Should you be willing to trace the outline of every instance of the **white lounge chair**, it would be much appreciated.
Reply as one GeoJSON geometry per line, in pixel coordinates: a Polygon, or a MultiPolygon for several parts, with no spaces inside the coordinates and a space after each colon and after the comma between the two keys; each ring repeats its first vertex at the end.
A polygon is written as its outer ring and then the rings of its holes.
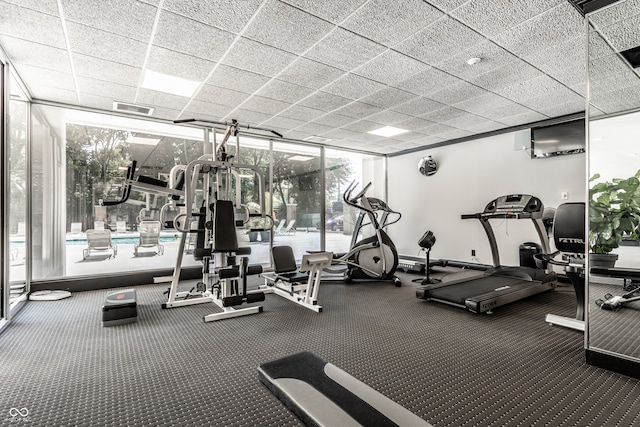
{"type": "Polygon", "coordinates": [[[126,221],[117,221],[116,224],[116,232],[119,233],[125,233],[127,232],[127,228],[126,221]]]}
{"type": "Polygon", "coordinates": [[[142,221],[139,226],[140,239],[139,242],[134,245],[134,256],[138,256],[139,250],[141,248],[151,248],[156,247],[157,249],[156,253],[159,255],[163,255],[164,251],[164,247],[160,243],[160,235],[161,223],[158,221],[142,221]]]}
{"type": "Polygon", "coordinates": [[[82,223],[80,222],[72,222],[70,228],[70,233],[73,234],[81,234],[82,232],[82,223]]]}
{"type": "Polygon", "coordinates": [[[278,235],[292,235],[296,233],[296,229],[295,227],[296,219],[292,219],[285,228],[282,229],[278,235]]]}
{"type": "Polygon", "coordinates": [[[109,258],[114,258],[117,254],[117,245],[113,244],[111,238],[111,231],[107,229],[88,229],[86,233],[88,247],[83,250],[83,259],[85,260],[92,255],[92,252],[106,252],[113,251],[109,258]]]}
{"type": "Polygon", "coordinates": [[[104,221],[94,221],[94,230],[98,230],[105,229],[105,225],[104,221]]]}

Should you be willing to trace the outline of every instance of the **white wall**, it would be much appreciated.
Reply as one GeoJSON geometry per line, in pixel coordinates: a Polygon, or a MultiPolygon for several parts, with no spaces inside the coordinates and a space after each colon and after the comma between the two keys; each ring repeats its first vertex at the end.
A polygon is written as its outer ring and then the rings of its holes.
{"type": "MultiPolygon", "coordinates": [[[[529,151],[518,151],[514,149],[516,133],[509,133],[390,158],[388,164],[389,205],[402,213],[402,220],[387,230],[394,241],[401,255],[422,256],[417,241],[427,229],[435,234],[437,241],[431,252],[432,258],[492,264],[492,259],[486,234],[477,220],[461,220],[461,214],[481,212],[487,203],[499,196],[510,194],[531,194],[540,198],[546,207],[555,207],[564,202],[585,202],[586,164],[585,154],[578,154],[531,160],[529,151]],[[422,176],[418,170],[418,160],[427,155],[433,156],[440,166],[436,174],[428,177],[422,176]],[[561,192],[568,192],[568,200],[561,200],[561,192]],[[470,256],[473,248],[476,252],[475,260],[470,256]]],[[[499,248],[501,265],[519,265],[518,245],[528,241],[539,242],[538,237],[531,220],[491,220],[499,248]]]]}

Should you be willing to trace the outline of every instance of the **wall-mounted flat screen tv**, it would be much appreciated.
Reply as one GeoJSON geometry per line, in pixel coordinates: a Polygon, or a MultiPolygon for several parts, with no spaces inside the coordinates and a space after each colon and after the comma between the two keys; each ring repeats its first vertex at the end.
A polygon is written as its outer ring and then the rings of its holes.
{"type": "Polygon", "coordinates": [[[545,158],[555,156],[581,153],[585,152],[586,141],[585,132],[585,119],[581,119],[540,127],[531,128],[531,158],[545,158]]]}

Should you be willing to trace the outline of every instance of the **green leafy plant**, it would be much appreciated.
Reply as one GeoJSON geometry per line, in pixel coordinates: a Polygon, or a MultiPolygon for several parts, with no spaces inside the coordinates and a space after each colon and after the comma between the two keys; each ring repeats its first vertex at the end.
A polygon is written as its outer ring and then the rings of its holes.
{"type": "MultiPolygon", "coordinates": [[[[624,237],[637,239],[640,225],[640,170],[633,176],[625,179],[615,178],[610,181],[598,182],[591,186],[589,192],[589,253],[606,254],[617,248],[624,237]]],[[[590,183],[599,179],[600,175],[596,174],[590,179],[590,183]]]]}

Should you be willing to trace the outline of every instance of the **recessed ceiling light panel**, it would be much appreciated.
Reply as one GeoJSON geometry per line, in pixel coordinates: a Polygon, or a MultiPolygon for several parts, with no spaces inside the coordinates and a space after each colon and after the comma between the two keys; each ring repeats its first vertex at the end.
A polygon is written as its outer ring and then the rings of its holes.
{"type": "Polygon", "coordinates": [[[398,128],[390,126],[386,126],[369,132],[367,133],[371,134],[386,137],[390,137],[409,132],[408,130],[398,128]]]}
{"type": "Polygon", "coordinates": [[[150,70],[146,70],[141,87],[144,88],[176,95],[186,97],[191,97],[202,82],[182,78],[161,73],[150,70]]]}

